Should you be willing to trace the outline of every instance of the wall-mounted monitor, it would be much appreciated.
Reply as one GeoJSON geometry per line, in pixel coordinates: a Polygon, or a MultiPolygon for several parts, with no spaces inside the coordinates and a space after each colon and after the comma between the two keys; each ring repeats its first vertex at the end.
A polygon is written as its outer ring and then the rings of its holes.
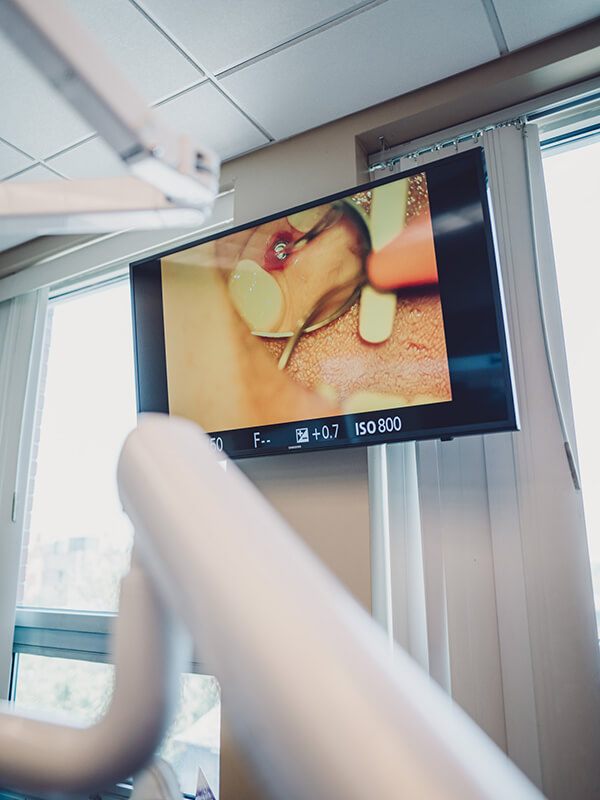
{"type": "Polygon", "coordinates": [[[517,423],[497,266],[492,242],[483,153],[479,147],[401,174],[397,174],[257,220],[131,265],[131,273],[139,411],[165,411],[195,420],[211,435],[215,449],[240,457],[512,430],[517,423]]]}

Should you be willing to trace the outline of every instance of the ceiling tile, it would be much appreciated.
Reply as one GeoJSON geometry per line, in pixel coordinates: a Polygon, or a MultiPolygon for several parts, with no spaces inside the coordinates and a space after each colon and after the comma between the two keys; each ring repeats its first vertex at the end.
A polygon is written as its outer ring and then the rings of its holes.
{"type": "Polygon", "coordinates": [[[261,53],[352,7],[359,5],[356,0],[302,0],[295,2],[276,0],[223,0],[211,3],[200,3],[195,0],[140,0],[140,5],[202,64],[213,72],[217,72],[261,53]]]}
{"type": "Polygon", "coordinates": [[[69,178],[93,178],[108,177],[127,173],[128,171],[121,160],[101,138],[94,138],[58,156],[47,160],[48,164],[69,178]]]}
{"type": "Polygon", "coordinates": [[[0,93],[2,108],[0,119],[0,136],[36,158],[50,155],[90,133],[89,126],[79,117],[54,89],[4,36],[0,34],[0,93]]]}
{"type": "Polygon", "coordinates": [[[121,70],[148,102],[155,102],[196,82],[202,77],[200,72],[127,0],[67,0],[67,7],[96,40],[117,68],[121,70]]]}
{"type": "Polygon", "coordinates": [[[527,0],[493,0],[499,20],[507,42],[509,49],[516,49],[586,22],[600,15],[600,5],[598,0],[527,0]]]}
{"type": "Polygon", "coordinates": [[[385,3],[313,37],[309,38],[224,78],[222,83],[243,106],[277,138],[292,135],[402,94],[497,57],[498,51],[480,0],[455,0],[451,5],[428,0],[406,0],[402,3],[385,3]],[[468,30],[463,22],[469,20],[468,30]]]}
{"type": "MultiPolygon", "coordinates": [[[[87,25],[114,64],[130,77],[132,82],[149,101],[156,100],[192,84],[201,78],[201,74],[126,0],[70,0],[70,6],[83,23],[87,25]]],[[[69,146],[93,132],[91,128],[3,35],[0,35],[0,96],[2,100],[2,113],[0,117],[0,137],[14,144],[34,157],[44,159],[69,146]]]]}
{"type": "Polygon", "coordinates": [[[213,148],[223,160],[236,156],[266,143],[266,137],[242,114],[209,82],[161,105],[157,110],[171,127],[189,135],[200,145],[205,144],[213,148]]]}
{"type": "Polygon", "coordinates": [[[0,181],[8,176],[23,169],[33,162],[32,160],[4,142],[0,141],[0,181]]]}
{"type": "Polygon", "coordinates": [[[42,165],[38,164],[18,174],[7,179],[7,182],[36,182],[54,180],[63,180],[62,178],[42,165]]]}

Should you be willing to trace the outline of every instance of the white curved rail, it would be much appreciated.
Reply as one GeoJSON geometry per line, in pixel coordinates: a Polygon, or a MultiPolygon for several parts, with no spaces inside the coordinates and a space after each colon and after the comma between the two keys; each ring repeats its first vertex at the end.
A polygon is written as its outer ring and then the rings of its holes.
{"type": "Polygon", "coordinates": [[[145,763],[161,742],[171,718],[177,694],[183,644],[177,634],[178,626],[159,599],[148,577],[139,566],[134,565],[121,584],[120,608],[115,637],[115,684],[109,710],[99,724],[86,728],[76,728],[20,716],[7,703],[0,707],[0,786],[11,787],[30,792],[86,792],[105,788],[135,773],[145,763]]]}
{"type": "Polygon", "coordinates": [[[134,522],[144,564],[165,593],[165,598],[188,627],[203,658],[222,682],[228,713],[235,732],[273,798],[338,798],[346,800],[416,798],[455,800],[540,800],[539,792],[473,722],[399,649],[391,660],[386,639],[373,621],[289,529],[283,520],[232,463],[226,473],[219,468],[206,436],[191,422],[149,414],[126,441],[119,466],[119,486],[124,507],[134,522]]]}

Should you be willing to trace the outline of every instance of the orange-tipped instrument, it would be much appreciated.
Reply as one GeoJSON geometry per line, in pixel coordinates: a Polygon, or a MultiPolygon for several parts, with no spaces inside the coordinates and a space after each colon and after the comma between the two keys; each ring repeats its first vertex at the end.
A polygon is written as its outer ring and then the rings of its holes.
{"type": "Polygon", "coordinates": [[[371,214],[371,228],[373,249],[367,260],[367,269],[368,279],[372,286],[380,291],[390,291],[438,283],[438,275],[430,213],[426,210],[422,212],[405,224],[408,189],[408,179],[376,187],[373,193],[373,204],[371,214]]]}

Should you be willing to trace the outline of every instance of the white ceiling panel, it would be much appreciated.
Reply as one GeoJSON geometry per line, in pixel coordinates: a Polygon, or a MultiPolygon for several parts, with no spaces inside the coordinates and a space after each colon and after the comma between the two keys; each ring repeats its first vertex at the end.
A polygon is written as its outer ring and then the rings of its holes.
{"type": "Polygon", "coordinates": [[[0,35],[0,95],[1,101],[0,136],[36,158],[52,154],[90,133],[89,127],[3,35],[0,35]]]}
{"type": "Polygon", "coordinates": [[[59,181],[64,179],[40,164],[37,164],[32,167],[18,174],[7,179],[8,182],[35,182],[55,180],[59,181]]]}
{"type": "Polygon", "coordinates": [[[361,5],[357,0],[245,0],[221,0],[209,3],[189,0],[138,0],[141,6],[203,65],[212,71],[217,72],[255,56],[351,8],[361,5]]]}
{"type": "Polygon", "coordinates": [[[509,49],[516,49],[586,22],[600,15],[600,0],[493,0],[501,27],[504,33],[509,49]]]}
{"type": "Polygon", "coordinates": [[[292,135],[412,90],[497,57],[498,50],[480,0],[455,0],[451,5],[430,0],[406,0],[402,3],[388,2],[253,64],[223,79],[222,83],[256,120],[278,138],[292,135]]]}
{"type": "Polygon", "coordinates": [[[189,135],[200,144],[205,144],[213,148],[223,160],[248,151],[266,143],[266,137],[242,114],[209,82],[201,86],[165,103],[156,109],[170,126],[189,135]]]}
{"type": "Polygon", "coordinates": [[[67,0],[67,7],[96,40],[117,68],[121,70],[147,101],[154,102],[174,93],[198,81],[203,76],[128,0],[67,0]]]}
{"type": "Polygon", "coordinates": [[[29,158],[0,140],[0,180],[1,180],[14,173],[27,167],[32,162],[29,158]]]}
{"type": "Polygon", "coordinates": [[[102,139],[95,138],[80,145],[58,156],[47,160],[48,164],[69,178],[93,178],[108,177],[127,173],[127,169],[121,161],[102,139]]]}
{"type": "MultiPolygon", "coordinates": [[[[192,84],[201,78],[201,73],[184,57],[126,0],[70,0],[70,5],[82,23],[87,25],[107,54],[148,100],[154,101],[192,84]]],[[[47,158],[92,133],[91,128],[71,107],[4,36],[0,36],[0,95],[1,99],[0,136],[36,158],[47,158]]]]}

